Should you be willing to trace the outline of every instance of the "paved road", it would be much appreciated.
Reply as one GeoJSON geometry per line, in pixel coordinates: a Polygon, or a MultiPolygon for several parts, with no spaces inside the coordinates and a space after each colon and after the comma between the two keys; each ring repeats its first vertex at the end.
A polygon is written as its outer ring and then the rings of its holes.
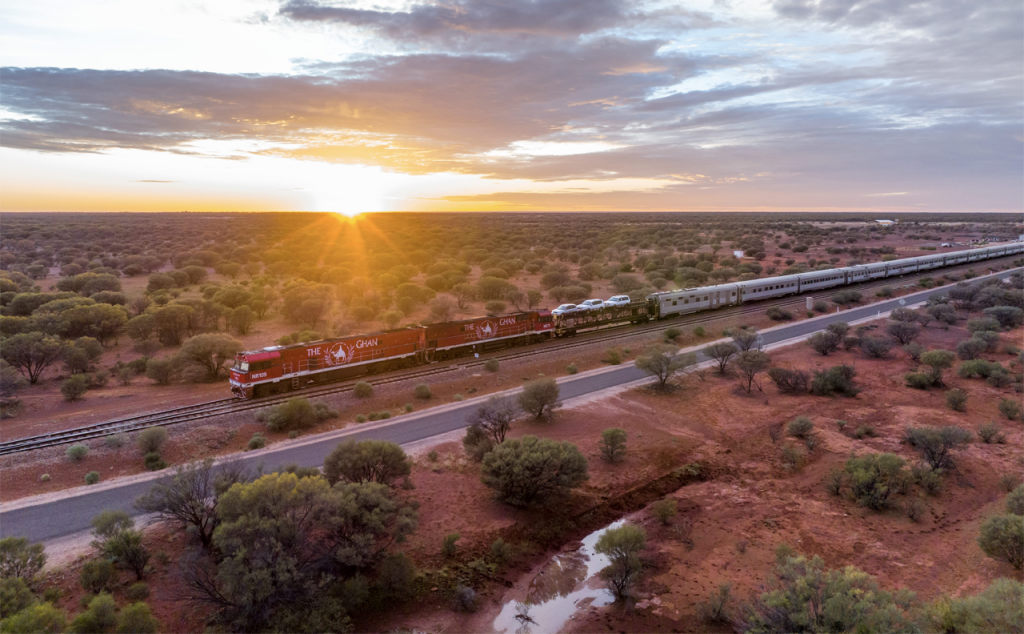
{"type": "MultiPolygon", "coordinates": [[[[122,485],[49,500],[39,504],[6,510],[0,504],[0,536],[23,536],[35,541],[52,540],[89,530],[91,520],[100,510],[117,509],[135,513],[131,503],[151,487],[152,481],[126,483],[122,485]]],[[[461,406],[450,406],[433,413],[428,411],[414,418],[399,419],[388,425],[367,429],[353,428],[344,439],[381,439],[404,444],[429,438],[465,427],[468,414],[476,406],[471,401],[461,406]]],[[[240,460],[254,468],[260,462],[268,472],[285,465],[319,466],[339,441],[337,437],[296,447],[284,447],[256,456],[241,455],[240,460]]],[[[887,312],[900,306],[899,298],[848,310],[810,321],[794,323],[762,334],[765,345],[800,336],[808,335],[836,321],[853,321],[870,317],[879,312],[887,312]]],[[[644,374],[631,365],[625,365],[600,373],[566,378],[559,381],[562,399],[570,399],[644,378],[644,374]]],[[[941,287],[903,297],[908,304],[924,301],[928,297],[945,293],[946,289],[941,287]]],[[[1006,271],[995,275],[1001,278],[1008,277],[1012,271],[1006,271]]],[[[698,354],[699,362],[707,359],[698,354]]]]}

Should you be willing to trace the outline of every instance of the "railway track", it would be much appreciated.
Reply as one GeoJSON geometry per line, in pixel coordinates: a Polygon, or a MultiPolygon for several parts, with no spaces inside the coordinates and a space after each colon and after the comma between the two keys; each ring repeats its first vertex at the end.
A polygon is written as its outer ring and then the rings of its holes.
{"type": "MultiPolygon", "coordinates": [[[[761,301],[754,304],[701,312],[637,326],[626,323],[589,331],[569,340],[561,339],[531,347],[527,350],[512,348],[481,359],[448,362],[429,367],[394,373],[372,380],[373,385],[383,385],[442,375],[463,368],[482,367],[489,359],[510,360],[538,356],[661,331],[670,326],[687,326],[718,319],[758,314],[773,306],[790,307],[805,304],[804,294],[787,297],[761,301]]],[[[223,415],[259,409],[285,402],[297,394],[287,393],[252,401],[241,401],[235,398],[220,399],[34,436],[0,442],[0,456],[8,455],[65,444],[106,437],[114,434],[135,432],[150,427],[176,425],[216,415],[223,415]]],[[[844,287],[864,292],[891,286],[905,285],[904,280],[933,276],[935,269],[924,275],[912,274],[906,277],[882,279],[844,287]]],[[[357,381],[347,381],[300,390],[303,397],[318,397],[351,391],[357,381]]],[[[979,267],[978,261],[943,269],[943,274],[979,267]]],[[[980,263],[986,265],[1004,264],[1020,258],[1009,256],[980,263]]],[[[838,288],[822,292],[835,292],[838,288]]]]}

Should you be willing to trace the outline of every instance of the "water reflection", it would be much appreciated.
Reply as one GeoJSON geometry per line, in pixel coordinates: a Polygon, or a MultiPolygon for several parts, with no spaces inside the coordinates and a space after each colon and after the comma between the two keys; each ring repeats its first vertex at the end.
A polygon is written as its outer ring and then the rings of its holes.
{"type": "Polygon", "coordinates": [[[609,564],[607,557],[594,552],[594,547],[601,534],[608,529],[621,526],[626,520],[620,520],[588,535],[578,550],[556,554],[551,560],[530,583],[525,602],[509,601],[504,605],[493,626],[497,632],[511,634],[551,634],[560,630],[577,609],[592,605],[598,607],[610,604],[615,600],[613,595],[595,575],[609,564]]]}

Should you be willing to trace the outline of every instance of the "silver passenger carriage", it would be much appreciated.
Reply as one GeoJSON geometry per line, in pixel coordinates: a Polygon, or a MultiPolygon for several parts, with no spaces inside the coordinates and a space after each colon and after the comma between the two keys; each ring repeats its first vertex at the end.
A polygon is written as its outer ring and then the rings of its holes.
{"type": "Polygon", "coordinates": [[[723,284],[714,286],[695,288],[681,289],[665,292],[653,293],[646,298],[650,301],[656,302],[659,316],[663,317],[691,313],[739,303],[738,284],[723,284]]]}
{"type": "Polygon", "coordinates": [[[799,293],[799,275],[789,275],[739,282],[735,285],[741,289],[740,301],[741,303],[799,293]]]}
{"type": "Polygon", "coordinates": [[[877,262],[846,267],[848,283],[858,283],[870,280],[882,278],[886,277],[886,263],[882,262],[877,262]]]}
{"type": "Polygon", "coordinates": [[[829,269],[827,270],[810,272],[798,274],[799,282],[799,292],[804,292],[819,289],[829,288],[846,285],[846,271],[843,269],[829,269]]]}

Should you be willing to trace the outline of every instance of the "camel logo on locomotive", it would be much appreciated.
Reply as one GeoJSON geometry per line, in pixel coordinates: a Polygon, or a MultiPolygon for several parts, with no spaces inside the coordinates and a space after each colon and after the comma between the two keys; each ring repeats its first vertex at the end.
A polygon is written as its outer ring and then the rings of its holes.
{"type": "Polygon", "coordinates": [[[325,363],[330,366],[339,366],[344,365],[352,361],[357,351],[366,348],[370,348],[378,345],[379,341],[376,337],[372,339],[361,339],[354,342],[338,342],[326,348],[326,352],[323,347],[311,348],[307,350],[308,356],[319,356],[323,352],[325,363]]]}

